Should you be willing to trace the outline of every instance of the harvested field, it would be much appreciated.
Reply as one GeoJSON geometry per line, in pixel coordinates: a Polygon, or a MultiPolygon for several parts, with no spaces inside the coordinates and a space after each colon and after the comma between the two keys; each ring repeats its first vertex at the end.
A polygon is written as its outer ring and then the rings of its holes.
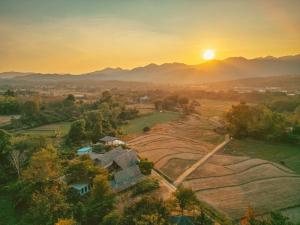
{"type": "Polygon", "coordinates": [[[196,160],[188,160],[180,158],[172,158],[171,160],[167,160],[169,161],[163,166],[162,166],[160,170],[165,174],[169,174],[167,175],[173,180],[175,180],[178,175],[178,174],[182,174],[183,172],[196,162],[196,160]]]}
{"type": "Polygon", "coordinates": [[[204,136],[218,137],[221,141],[223,136],[214,132],[215,124],[198,116],[189,116],[183,120],[170,122],[163,124],[159,124],[152,128],[150,132],[139,136],[129,141],[129,145],[138,152],[141,157],[147,158],[155,163],[155,168],[159,170],[169,177],[174,180],[196,161],[200,159],[214,148],[218,144],[223,141],[215,143],[202,140],[204,136]]]}
{"type": "Polygon", "coordinates": [[[196,191],[199,198],[226,214],[233,219],[237,219],[243,216],[249,206],[253,208],[255,213],[262,214],[272,211],[295,206],[300,204],[300,176],[284,166],[269,161],[258,159],[253,159],[246,157],[223,155],[218,154],[209,159],[208,162],[200,167],[187,177],[183,184],[189,187],[196,191]]]}
{"type": "Polygon", "coordinates": [[[286,166],[287,167],[300,174],[300,146],[295,144],[294,145],[290,144],[291,145],[285,144],[277,144],[279,143],[274,144],[256,140],[250,139],[244,139],[242,140],[234,140],[230,143],[224,148],[224,154],[232,155],[237,156],[245,156],[253,158],[258,158],[278,163],[286,166]]]}

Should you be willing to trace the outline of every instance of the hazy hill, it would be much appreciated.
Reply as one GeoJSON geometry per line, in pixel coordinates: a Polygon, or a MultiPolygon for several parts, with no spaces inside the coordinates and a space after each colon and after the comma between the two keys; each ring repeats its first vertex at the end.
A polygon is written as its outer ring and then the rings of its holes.
{"type": "Polygon", "coordinates": [[[231,89],[236,87],[239,88],[256,88],[277,87],[282,87],[280,88],[292,91],[290,90],[295,90],[299,91],[300,89],[300,76],[276,76],[272,77],[268,77],[250,78],[226,81],[222,81],[210,83],[208,84],[210,88],[217,89],[231,89]]]}
{"type": "Polygon", "coordinates": [[[238,79],[242,79],[252,77],[264,77],[284,75],[300,75],[300,55],[294,55],[296,56],[272,57],[270,56],[261,58],[249,59],[241,57],[234,57],[223,60],[215,60],[197,65],[188,65],[180,63],[168,63],[160,65],[152,64],[142,67],[137,67],[131,70],[127,70],[120,68],[106,68],[106,69],[84,74],[73,76],[69,75],[47,74],[36,74],[20,73],[18,76],[14,71],[9,77],[9,72],[0,74],[0,78],[7,78],[37,82],[77,81],[87,80],[91,81],[106,80],[133,81],[143,82],[174,83],[183,84],[194,83],[211,82],[238,79]]]}

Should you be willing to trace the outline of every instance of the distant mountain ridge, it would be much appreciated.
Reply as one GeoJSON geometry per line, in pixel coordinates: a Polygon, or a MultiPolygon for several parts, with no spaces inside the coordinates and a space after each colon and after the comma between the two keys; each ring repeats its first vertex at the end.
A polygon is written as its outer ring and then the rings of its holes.
{"type": "Polygon", "coordinates": [[[222,60],[214,60],[196,65],[188,65],[181,63],[167,63],[159,65],[153,63],[142,67],[137,67],[132,69],[112,68],[106,68],[102,70],[92,72],[79,75],[63,74],[65,75],[55,74],[25,73],[11,72],[0,73],[0,79],[10,79],[25,80],[35,82],[44,82],[90,80],[95,81],[110,80],[143,82],[184,84],[222,81],[255,77],[265,77],[285,75],[300,75],[300,53],[299,55],[276,57],[270,56],[251,59],[247,59],[242,57],[233,57],[222,60]]]}

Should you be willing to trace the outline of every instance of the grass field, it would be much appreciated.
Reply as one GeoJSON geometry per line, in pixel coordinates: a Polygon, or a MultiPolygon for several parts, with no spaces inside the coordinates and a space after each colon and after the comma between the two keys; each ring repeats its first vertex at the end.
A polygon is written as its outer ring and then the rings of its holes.
{"type": "Polygon", "coordinates": [[[203,99],[198,99],[199,104],[200,102],[200,107],[198,107],[196,108],[199,113],[203,116],[208,117],[212,117],[216,116],[220,117],[223,116],[224,113],[230,109],[232,105],[238,104],[238,102],[234,101],[230,101],[203,99]]]}
{"type": "Polygon", "coordinates": [[[59,122],[61,123],[56,123],[42,126],[30,129],[20,131],[19,133],[23,134],[41,136],[50,137],[54,136],[57,131],[59,131],[61,136],[63,136],[67,134],[70,128],[70,122],[59,122]]]}
{"type": "Polygon", "coordinates": [[[258,158],[267,160],[282,164],[286,166],[300,175],[300,146],[291,145],[277,144],[272,144],[261,141],[254,140],[250,139],[245,139],[243,140],[234,140],[225,147],[224,153],[227,154],[241,156],[248,156],[254,158],[258,158]]]}
{"type": "Polygon", "coordinates": [[[152,127],[157,124],[168,122],[175,120],[179,118],[180,114],[176,112],[155,112],[148,114],[130,121],[129,120],[129,124],[124,126],[123,129],[125,134],[139,134],[143,132],[143,128],[147,126],[150,127],[152,127]]]}

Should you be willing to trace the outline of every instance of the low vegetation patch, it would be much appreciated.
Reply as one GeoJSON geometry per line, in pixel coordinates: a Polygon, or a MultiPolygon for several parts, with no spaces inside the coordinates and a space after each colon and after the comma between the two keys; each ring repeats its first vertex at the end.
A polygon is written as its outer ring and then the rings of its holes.
{"type": "Polygon", "coordinates": [[[159,181],[156,179],[152,178],[148,178],[137,184],[133,190],[132,195],[135,196],[153,191],[159,188],[159,181]]]}
{"type": "Polygon", "coordinates": [[[179,118],[180,114],[176,112],[154,112],[152,113],[147,115],[131,120],[130,120],[128,125],[123,126],[124,133],[127,134],[138,134],[143,133],[143,129],[146,127],[148,127],[150,128],[160,123],[164,123],[175,120],[179,118]]]}

